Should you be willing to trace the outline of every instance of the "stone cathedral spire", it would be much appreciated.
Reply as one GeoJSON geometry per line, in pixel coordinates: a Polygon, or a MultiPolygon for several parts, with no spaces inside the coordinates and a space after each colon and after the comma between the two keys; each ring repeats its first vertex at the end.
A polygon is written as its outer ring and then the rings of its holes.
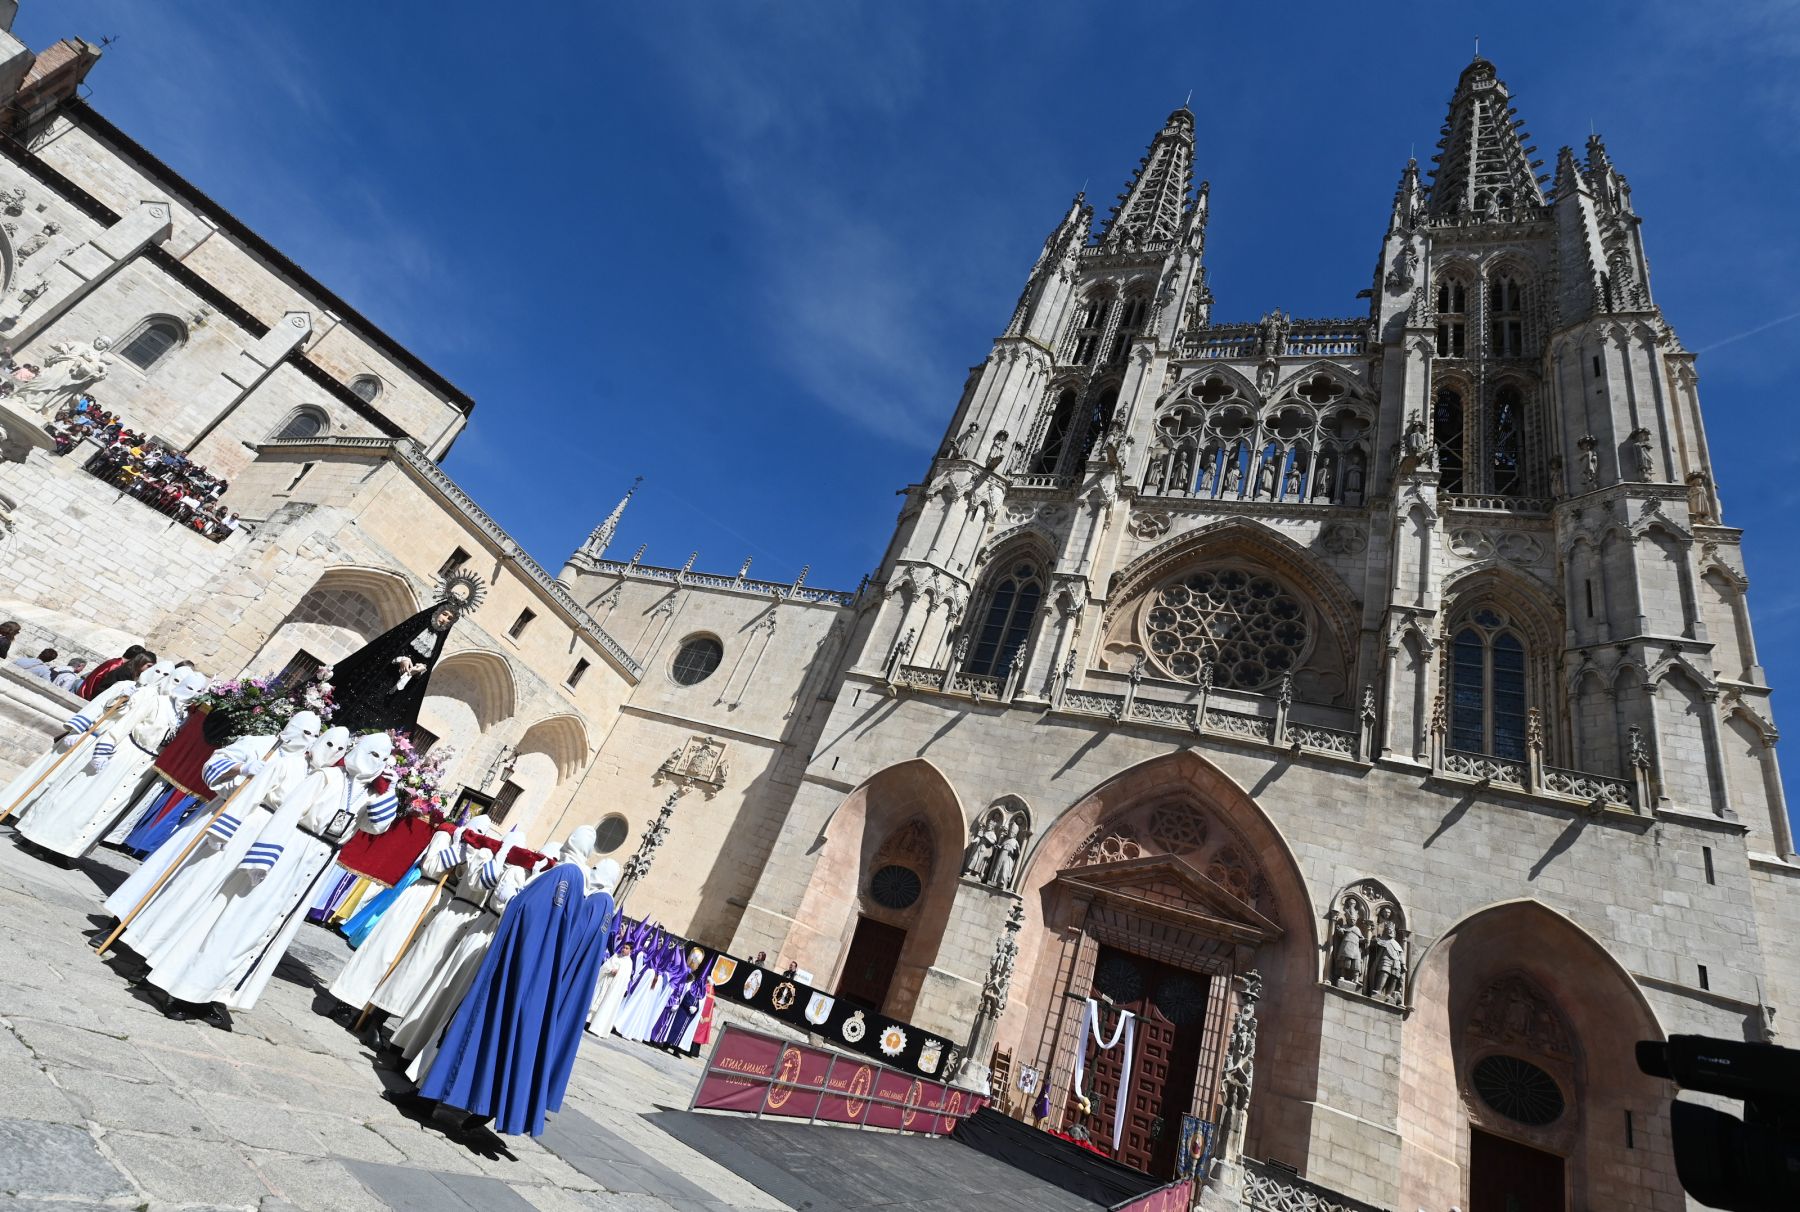
{"type": "Polygon", "coordinates": [[[590,534],[585,542],[571,557],[571,563],[583,562],[590,563],[600,561],[613,540],[625,509],[644,477],[639,476],[634,479],[633,485],[610,513],[590,534]]]}
{"type": "Polygon", "coordinates": [[[1107,248],[1175,239],[1182,233],[1194,160],[1194,116],[1185,105],[1170,114],[1163,128],[1158,132],[1108,220],[1101,242],[1107,248]]]}
{"type": "Polygon", "coordinates": [[[1521,121],[1516,119],[1507,87],[1497,77],[1493,63],[1478,57],[1462,71],[1441,133],[1427,208],[1432,219],[1453,221],[1462,217],[1494,216],[1518,206],[1541,206],[1543,199],[1535,170],[1542,164],[1529,159],[1535,148],[1526,146],[1521,121]]]}

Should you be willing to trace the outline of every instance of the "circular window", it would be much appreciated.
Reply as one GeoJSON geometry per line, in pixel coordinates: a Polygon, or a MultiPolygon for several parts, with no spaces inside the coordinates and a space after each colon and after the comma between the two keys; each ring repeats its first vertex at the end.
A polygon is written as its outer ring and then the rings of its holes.
{"type": "Polygon", "coordinates": [[[1146,597],[1139,624],[1151,662],[1176,681],[1197,682],[1203,666],[1211,663],[1214,686],[1248,691],[1267,688],[1301,665],[1312,639],[1308,614],[1300,599],[1271,578],[1253,570],[1227,566],[1193,570],[1162,585],[1146,597]]]}
{"type": "Polygon", "coordinates": [[[1093,981],[1094,989],[1119,1004],[1129,1004],[1138,1001],[1144,993],[1144,975],[1136,961],[1126,954],[1108,949],[1102,952],[1097,961],[1093,981]]]}
{"type": "Polygon", "coordinates": [[[909,868],[897,865],[888,865],[877,870],[871,880],[870,896],[878,905],[893,910],[903,910],[912,906],[919,898],[922,892],[922,881],[919,875],[909,868]]]}
{"type": "Polygon", "coordinates": [[[375,375],[364,375],[356,378],[350,384],[351,390],[365,402],[373,402],[381,392],[382,388],[381,382],[375,375]]]}
{"type": "Polygon", "coordinates": [[[596,835],[593,849],[595,853],[608,853],[617,849],[627,838],[629,826],[625,817],[618,814],[611,814],[602,820],[596,827],[596,835]]]}
{"type": "Polygon", "coordinates": [[[695,636],[683,641],[675,657],[672,669],[672,676],[677,683],[686,686],[695,685],[710,676],[719,666],[723,653],[722,643],[710,636],[695,636]]]}
{"type": "Polygon", "coordinates": [[[1472,1073],[1472,1085],[1484,1102],[1496,1112],[1517,1122],[1533,1126],[1548,1125],[1560,1117],[1565,1105],[1562,1093],[1555,1080],[1541,1068],[1515,1056],[1496,1054],[1485,1058],[1476,1064],[1472,1073]]]}

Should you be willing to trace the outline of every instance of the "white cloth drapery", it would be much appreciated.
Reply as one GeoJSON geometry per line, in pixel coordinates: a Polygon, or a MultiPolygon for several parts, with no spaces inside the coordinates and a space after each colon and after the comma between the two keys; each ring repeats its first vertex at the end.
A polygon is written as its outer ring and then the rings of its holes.
{"type": "Polygon", "coordinates": [[[1135,1014],[1120,1010],[1120,1018],[1109,1040],[1102,1040],[1098,1003],[1092,998],[1087,998],[1083,1012],[1075,1056],[1074,1091],[1078,1099],[1086,1099],[1083,1089],[1088,1042],[1091,1034],[1098,1051],[1109,1051],[1120,1043],[1121,1035],[1124,1042],[1119,1089],[1115,1101],[1112,1147],[1116,1155],[1120,1143],[1129,1102],[1132,1054],[1135,1038],[1135,1014]]]}

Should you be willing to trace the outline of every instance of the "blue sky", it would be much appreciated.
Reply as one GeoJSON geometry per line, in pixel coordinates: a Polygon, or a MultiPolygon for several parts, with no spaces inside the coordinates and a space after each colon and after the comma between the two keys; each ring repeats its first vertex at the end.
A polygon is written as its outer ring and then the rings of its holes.
{"type": "Polygon", "coordinates": [[[1597,128],[1634,187],[1660,304],[1700,364],[1703,401],[1727,522],[1744,527],[1762,657],[1777,685],[1800,677],[1800,565],[1791,531],[1800,506],[1800,225],[1793,220],[1800,175],[1800,13],[1793,4],[1639,4],[1478,5],[862,4],[840,0],[648,5],[26,1],[15,31],[36,47],[70,34],[118,37],[89,79],[92,103],[476,396],[479,410],[446,466],[530,550],[553,568],[640,473],[645,477],[613,552],[728,572],[753,556],[753,575],[849,588],[879,560],[904,486],[923,470],[967,374],[1004,322],[1042,238],[1083,183],[1104,210],[1169,110],[1193,92],[1200,174],[1213,181],[1209,257],[1218,320],[1251,319],[1276,306],[1303,316],[1350,315],[1369,279],[1394,186],[1410,150],[1428,161],[1451,89],[1477,35],[1509,86],[1544,161],[1597,128]]]}

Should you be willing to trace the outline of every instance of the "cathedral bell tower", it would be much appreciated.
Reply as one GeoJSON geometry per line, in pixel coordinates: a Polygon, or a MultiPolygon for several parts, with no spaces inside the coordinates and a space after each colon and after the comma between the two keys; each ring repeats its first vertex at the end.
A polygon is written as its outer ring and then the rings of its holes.
{"type": "Polygon", "coordinates": [[[1155,397],[1178,330],[1205,321],[1209,302],[1202,265],[1206,219],[1206,185],[1193,192],[1194,116],[1185,106],[1169,114],[1096,237],[1093,208],[1078,194],[1046,239],[1006,328],[985,362],[973,370],[928,476],[910,489],[880,575],[887,597],[879,616],[868,625],[857,664],[869,670],[951,666],[992,682],[1009,696],[1041,698],[1050,694],[1091,591],[1090,581],[1134,445],[1131,402],[1155,397]],[[1021,604],[1016,626],[972,598],[974,586],[993,571],[990,560],[1017,561],[984,597],[1004,594],[1021,604]],[[982,626],[967,623],[974,606],[982,608],[982,626]]]}

